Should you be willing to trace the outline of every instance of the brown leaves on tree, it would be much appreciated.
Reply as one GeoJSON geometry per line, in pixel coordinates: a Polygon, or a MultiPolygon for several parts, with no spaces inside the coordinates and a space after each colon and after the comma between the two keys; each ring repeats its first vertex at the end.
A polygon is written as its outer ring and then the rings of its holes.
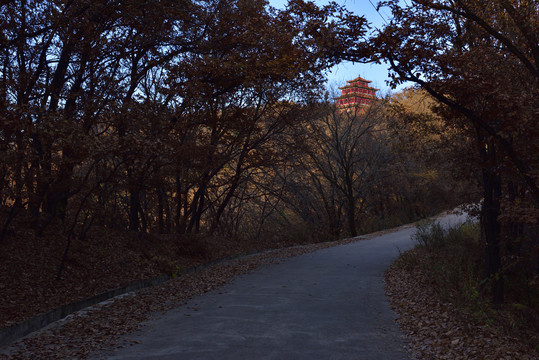
{"type": "Polygon", "coordinates": [[[440,103],[435,110],[449,128],[458,128],[474,143],[469,152],[468,176],[482,185],[483,208],[481,220],[484,231],[484,241],[488,244],[487,257],[487,277],[495,276],[500,280],[493,292],[493,302],[503,304],[503,257],[515,255],[518,247],[532,249],[531,257],[523,256],[522,263],[530,262],[537,253],[536,228],[539,203],[538,164],[539,125],[537,121],[539,86],[539,52],[537,3],[527,1],[456,1],[418,0],[407,3],[392,0],[381,3],[391,9],[393,20],[370,39],[370,59],[388,62],[394,85],[410,80],[421,87],[440,103]]]}

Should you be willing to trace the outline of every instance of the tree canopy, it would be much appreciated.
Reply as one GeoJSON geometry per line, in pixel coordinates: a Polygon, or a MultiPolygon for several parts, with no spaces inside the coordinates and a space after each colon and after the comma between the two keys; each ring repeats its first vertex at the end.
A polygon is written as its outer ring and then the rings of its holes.
{"type": "Polygon", "coordinates": [[[393,85],[412,80],[441,104],[436,109],[448,126],[458,128],[466,132],[475,142],[475,162],[469,165],[482,170],[483,201],[482,222],[487,245],[488,276],[495,278],[495,302],[502,302],[501,267],[500,250],[502,238],[510,242],[524,234],[502,231],[500,223],[537,225],[539,200],[537,163],[539,126],[537,121],[539,85],[538,5],[536,1],[415,0],[405,4],[396,0],[378,3],[390,8],[393,15],[392,21],[367,42],[360,42],[345,54],[345,58],[362,61],[385,61],[389,64],[393,85]],[[365,47],[369,47],[369,54],[365,55],[365,47]]]}

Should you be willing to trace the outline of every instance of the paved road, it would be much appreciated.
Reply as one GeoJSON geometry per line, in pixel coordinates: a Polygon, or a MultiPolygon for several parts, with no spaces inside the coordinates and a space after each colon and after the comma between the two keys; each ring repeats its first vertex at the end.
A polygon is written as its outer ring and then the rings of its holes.
{"type": "MultiPolygon", "coordinates": [[[[95,359],[232,359],[236,360],[251,359],[385,359],[407,359],[400,333],[395,323],[396,316],[390,308],[384,293],[383,272],[400,251],[414,246],[410,237],[416,229],[407,228],[371,239],[323,250],[264,267],[252,273],[239,277],[233,282],[216,291],[194,298],[187,304],[154,319],[140,332],[131,335],[126,338],[141,343],[105,354],[96,355],[95,359]]],[[[459,221],[455,215],[443,218],[443,223],[459,221]]]]}

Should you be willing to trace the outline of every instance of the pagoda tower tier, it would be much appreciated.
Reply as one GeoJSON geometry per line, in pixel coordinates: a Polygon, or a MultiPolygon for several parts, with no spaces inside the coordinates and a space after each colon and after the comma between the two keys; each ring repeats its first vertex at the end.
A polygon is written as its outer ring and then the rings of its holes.
{"type": "Polygon", "coordinates": [[[371,81],[358,76],[357,78],[347,81],[348,85],[338,88],[342,91],[341,95],[333,100],[336,100],[336,105],[339,110],[351,110],[370,105],[374,101],[376,100],[376,93],[379,89],[370,87],[371,81]]]}

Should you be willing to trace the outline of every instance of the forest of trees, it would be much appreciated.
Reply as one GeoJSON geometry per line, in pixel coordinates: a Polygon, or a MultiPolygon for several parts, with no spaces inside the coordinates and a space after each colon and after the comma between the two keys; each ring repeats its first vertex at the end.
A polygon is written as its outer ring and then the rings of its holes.
{"type": "MultiPolygon", "coordinates": [[[[296,108],[314,96],[322,79],[320,72],[333,64],[324,55],[323,41],[314,40],[307,33],[312,19],[318,20],[335,10],[305,7],[299,2],[285,12],[269,11],[264,1],[102,1],[9,1],[2,5],[1,91],[2,95],[0,203],[7,216],[2,225],[0,239],[5,238],[11,219],[25,213],[39,234],[52,222],[59,219],[70,232],[80,226],[79,233],[92,223],[146,232],[151,231],[185,233],[216,230],[233,207],[239,195],[249,198],[250,186],[266,169],[284,159],[286,151],[276,143],[295,121],[296,108]]],[[[322,25],[330,38],[347,33],[337,21],[330,26],[322,25]]]]}
{"type": "Polygon", "coordinates": [[[197,2],[135,1],[118,3],[69,1],[64,3],[12,1],[2,7],[2,97],[0,202],[3,212],[0,240],[5,238],[11,222],[16,216],[27,216],[39,235],[54,221],[61,221],[68,235],[81,234],[93,224],[144,232],[175,233],[222,232],[236,236],[240,229],[259,236],[267,219],[279,213],[285,222],[294,217],[338,237],[343,230],[356,236],[361,216],[386,218],[393,208],[412,212],[411,218],[429,211],[412,205],[418,196],[410,183],[391,184],[383,179],[409,172],[396,164],[382,104],[361,115],[337,114],[330,99],[321,98],[323,71],[335,63],[329,52],[346,50],[362,23],[333,6],[322,8],[296,1],[285,11],[270,10],[264,1],[209,1],[197,2]]]}
{"type": "MultiPolygon", "coordinates": [[[[413,8],[401,8],[399,0],[386,2],[393,9],[394,21],[366,43],[366,20],[333,3],[323,7],[301,0],[291,0],[285,10],[271,9],[265,0],[134,0],[130,1],[42,0],[11,0],[0,4],[0,243],[8,241],[13,227],[24,224],[39,238],[54,224],[68,244],[84,238],[89,228],[96,226],[139,233],[220,236],[266,242],[269,238],[299,236],[322,240],[350,236],[417,219],[465,201],[483,200],[482,219],[485,239],[489,246],[489,275],[495,275],[501,270],[500,242],[516,254],[538,244],[524,240],[534,229],[538,217],[537,114],[539,49],[537,43],[537,4],[518,1],[415,1],[413,8]],[[388,96],[362,112],[338,112],[324,85],[324,72],[343,59],[390,62],[395,82],[412,81],[423,87],[388,96]]],[[[495,301],[501,301],[501,279],[495,301]]]]}
{"type": "MultiPolygon", "coordinates": [[[[493,302],[498,305],[504,302],[504,273],[512,272],[523,278],[533,287],[537,287],[536,277],[539,270],[538,222],[539,218],[539,121],[539,5],[537,1],[496,0],[492,1],[467,1],[414,0],[408,5],[396,0],[388,0],[379,5],[391,8],[393,21],[369,40],[368,60],[388,61],[394,84],[410,80],[430,94],[438,103],[436,111],[448,129],[457,129],[471,140],[473,146],[468,152],[470,163],[465,166],[463,175],[479,172],[475,177],[483,190],[480,215],[482,238],[486,245],[486,276],[493,285],[493,302]]],[[[359,43],[344,56],[358,60],[365,58],[365,44],[359,43]]]]}

